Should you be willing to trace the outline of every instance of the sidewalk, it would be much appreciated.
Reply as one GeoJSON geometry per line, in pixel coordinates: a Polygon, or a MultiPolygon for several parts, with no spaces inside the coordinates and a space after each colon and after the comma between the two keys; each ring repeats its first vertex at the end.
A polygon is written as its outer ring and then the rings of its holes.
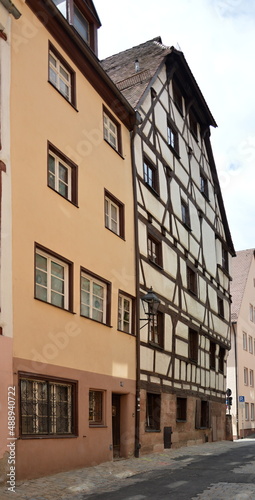
{"type": "MultiPolygon", "coordinates": [[[[162,453],[146,455],[139,458],[121,459],[116,461],[104,463],[94,467],[86,468],[64,472],[38,479],[17,482],[15,493],[8,491],[6,486],[0,487],[0,496],[1,500],[9,500],[12,498],[18,500],[71,500],[76,495],[83,494],[89,494],[102,491],[102,490],[116,486],[126,478],[146,472],[166,467],[174,469],[188,465],[194,456],[207,455],[214,453],[220,454],[225,452],[236,446],[237,441],[222,441],[220,442],[208,443],[175,449],[166,450],[162,453]],[[177,460],[180,456],[181,463],[177,460]]],[[[238,443],[247,441],[244,439],[238,443]]]]}

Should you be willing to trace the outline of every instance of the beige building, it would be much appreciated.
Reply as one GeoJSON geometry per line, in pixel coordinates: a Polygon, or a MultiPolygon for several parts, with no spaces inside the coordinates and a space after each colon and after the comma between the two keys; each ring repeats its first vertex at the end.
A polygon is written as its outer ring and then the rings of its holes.
{"type": "MultiPolygon", "coordinates": [[[[136,174],[136,199],[138,225],[139,267],[139,284],[141,297],[152,288],[160,302],[157,314],[151,315],[147,324],[142,322],[138,342],[139,359],[138,374],[138,395],[141,399],[141,409],[137,413],[136,454],[154,451],[161,451],[166,447],[225,439],[225,411],[226,365],[227,352],[230,348],[230,291],[231,257],[234,251],[225,212],[210,142],[210,127],[216,124],[182,52],[164,45],[159,37],[144,43],[106,59],[102,63],[106,71],[134,108],[139,112],[140,120],[132,145],[136,174]]],[[[140,318],[145,317],[141,309],[140,318]]]]}
{"type": "MultiPolygon", "coordinates": [[[[130,134],[135,122],[135,112],[102,69],[97,58],[97,31],[101,24],[92,1],[59,1],[15,0],[15,5],[22,15],[17,21],[9,14],[8,21],[7,43],[1,38],[1,64],[6,70],[1,78],[7,79],[6,99],[0,110],[7,120],[10,106],[10,129],[4,127],[2,131],[2,153],[6,159],[6,173],[2,174],[3,194],[1,289],[1,356],[4,348],[6,377],[1,387],[6,393],[6,383],[14,385],[16,393],[16,478],[29,478],[110,460],[115,456],[128,457],[134,450],[136,372],[135,311],[135,294],[134,221],[130,134]],[[10,351],[13,345],[13,383],[10,377],[10,351]],[[3,58],[10,62],[10,68],[6,67],[3,58]]],[[[1,410],[1,420],[6,428],[7,413],[1,410]]],[[[1,444],[1,460],[5,451],[1,444]]]]}
{"type": "Polygon", "coordinates": [[[255,296],[254,292],[255,280],[255,256],[254,249],[247,249],[249,250],[238,251],[236,256],[233,260],[232,272],[233,280],[231,284],[232,302],[233,300],[231,318],[232,322],[231,339],[231,349],[227,361],[227,386],[231,390],[232,404],[228,410],[232,416],[233,438],[241,438],[255,433],[255,417],[254,413],[255,399],[254,383],[255,363],[255,296]]]}

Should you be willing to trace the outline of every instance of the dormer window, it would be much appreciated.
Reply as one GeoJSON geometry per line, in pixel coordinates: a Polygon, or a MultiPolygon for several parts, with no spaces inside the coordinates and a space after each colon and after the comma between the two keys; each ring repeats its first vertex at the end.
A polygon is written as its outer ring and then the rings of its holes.
{"type": "Polygon", "coordinates": [[[90,44],[89,29],[89,24],[87,20],[80,11],[74,3],[73,23],[76,30],[86,43],[90,44]]]}
{"type": "Polygon", "coordinates": [[[91,48],[97,54],[97,30],[101,25],[100,21],[98,17],[95,9],[89,9],[86,4],[83,0],[52,0],[58,9],[71,26],[73,26],[76,31],[79,35],[91,48]]]}

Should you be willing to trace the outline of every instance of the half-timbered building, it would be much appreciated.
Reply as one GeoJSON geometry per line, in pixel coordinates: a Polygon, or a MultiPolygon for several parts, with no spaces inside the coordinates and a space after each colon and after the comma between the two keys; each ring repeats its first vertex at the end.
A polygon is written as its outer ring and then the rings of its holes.
{"type": "Polygon", "coordinates": [[[235,255],[224,207],[210,141],[210,126],[217,126],[182,52],[164,46],[160,37],[110,57],[101,62],[103,67],[133,107],[140,113],[140,123],[136,128],[132,138],[132,146],[136,184],[137,233],[139,270],[139,288],[141,297],[152,288],[160,301],[158,313],[148,316],[149,321],[144,322],[144,313],[140,312],[141,323],[137,340],[138,361],[136,447],[136,455],[140,447],[142,453],[161,450],[165,447],[224,439],[225,435],[225,403],[226,355],[230,345],[230,256],[235,255]]]}

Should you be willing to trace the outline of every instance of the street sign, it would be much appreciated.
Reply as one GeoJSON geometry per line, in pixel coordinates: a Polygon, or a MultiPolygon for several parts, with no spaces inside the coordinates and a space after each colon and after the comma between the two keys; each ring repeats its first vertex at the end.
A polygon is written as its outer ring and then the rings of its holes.
{"type": "Polygon", "coordinates": [[[239,396],[239,401],[240,403],[244,403],[245,401],[245,397],[243,396],[239,396]]]}

